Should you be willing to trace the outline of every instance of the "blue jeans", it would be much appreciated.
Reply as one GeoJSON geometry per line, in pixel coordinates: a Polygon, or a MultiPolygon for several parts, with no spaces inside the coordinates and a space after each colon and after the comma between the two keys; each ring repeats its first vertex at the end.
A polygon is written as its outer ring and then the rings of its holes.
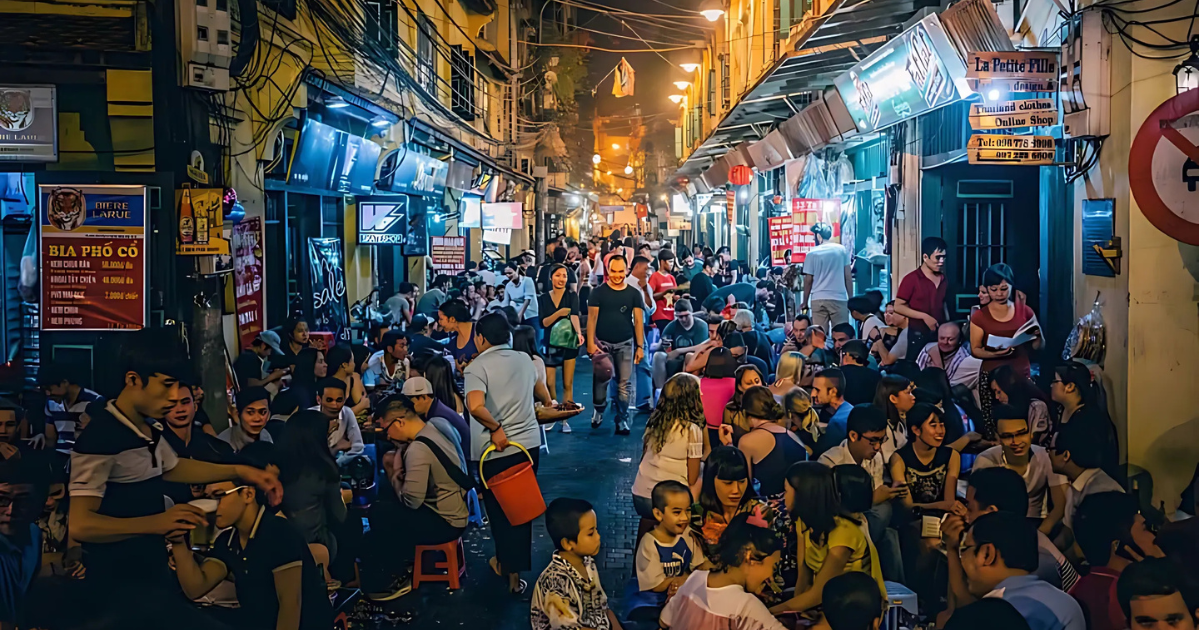
{"type": "Polygon", "coordinates": [[[615,378],[605,381],[599,381],[594,372],[593,390],[594,406],[597,411],[603,414],[607,406],[610,384],[615,385],[616,409],[616,422],[619,424],[628,421],[628,410],[630,395],[630,385],[629,381],[633,373],[633,356],[634,339],[616,344],[612,344],[601,341],[596,342],[601,351],[609,354],[612,359],[615,378]]]}

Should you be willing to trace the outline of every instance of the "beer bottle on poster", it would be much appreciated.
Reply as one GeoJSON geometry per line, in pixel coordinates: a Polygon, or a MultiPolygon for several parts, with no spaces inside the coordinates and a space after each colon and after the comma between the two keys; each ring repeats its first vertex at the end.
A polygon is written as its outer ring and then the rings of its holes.
{"type": "Polygon", "coordinates": [[[180,207],[179,230],[179,239],[182,244],[189,245],[194,242],[195,218],[191,197],[189,189],[183,189],[180,207]]]}
{"type": "Polygon", "coordinates": [[[198,245],[207,245],[209,241],[209,223],[210,219],[209,214],[212,209],[202,202],[196,209],[195,216],[195,240],[198,245]]]}

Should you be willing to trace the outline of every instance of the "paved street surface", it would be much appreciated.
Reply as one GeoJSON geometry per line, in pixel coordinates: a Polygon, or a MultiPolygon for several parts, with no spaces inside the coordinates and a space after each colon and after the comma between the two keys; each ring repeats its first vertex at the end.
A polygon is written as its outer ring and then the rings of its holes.
{"type": "MultiPolygon", "coordinates": [[[[615,610],[623,613],[622,592],[633,574],[634,539],[639,520],[632,506],[631,489],[641,455],[641,438],[647,414],[638,414],[631,409],[632,436],[614,437],[613,409],[610,401],[604,427],[591,430],[591,364],[585,359],[579,359],[575,383],[575,401],[585,405],[586,410],[572,420],[573,433],[548,432],[549,455],[543,452],[538,480],[547,504],[556,497],[567,496],[588,500],[596,507],[602,538],[602,554],[597,560],[603,586],[615,610]]],[[[451,592],[441,583],[429,584],[397,600],[389,609],[415,612],[416,618],[406,627],[425,628],[476,628],[526,630],[530,627],[529,607],[534,583],[555,549],[546,532],[543,518],[538,518],[533,527],[533,571],[521,576],[530,584],[525,593],[519,596],[507,594],[506,582],[492,573],[486,561],[494,554],[491,536],[486,528],[470,527],[464,537],[467,557],[467,570],[461,590],[451,592]]]]}

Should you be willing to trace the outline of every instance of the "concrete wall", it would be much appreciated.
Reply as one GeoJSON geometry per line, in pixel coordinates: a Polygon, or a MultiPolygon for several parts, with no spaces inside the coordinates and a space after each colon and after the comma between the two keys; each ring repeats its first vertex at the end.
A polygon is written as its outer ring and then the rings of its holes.
{"type": "MultiPolygon", "coordinates": [[[[1114,279],[1082,275],[1080,229],[1075,236],[1075,296],[1077,316],[1088,312],[1098,292],[1109,335],[1105,371],[1110,408],[1130,464],[1148,470],[1154,478],[1154,504],[1164,500],[1169,510],[1174,507],[1197,465],[1198,401],[1197,248],[1173,240],[1148,222],[1129,193],[1128,166],[1132,138],[1148,115],[1160,104],[1176,94],[1172,71],[1178,60],[1153,60],[1136,57],[1114,36],[1112,47],[1111,129],[1096,167],[1075,185],[1075,226],[1080,226],[1082,199],[1115,198],[1116,233],[1124,242],[1122,273],[1114,279]]],[[[1141,20],[1170,19],[1193,9],[1185,6],[1140,15],[1141,20]]],[[[1184,40],[1187,23],[1158,25],[1165,33],[1184,40]]]]}

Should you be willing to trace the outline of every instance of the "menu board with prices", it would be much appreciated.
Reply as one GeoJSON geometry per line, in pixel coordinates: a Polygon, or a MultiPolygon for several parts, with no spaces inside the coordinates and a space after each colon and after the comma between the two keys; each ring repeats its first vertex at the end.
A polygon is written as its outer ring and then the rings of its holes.
{"type": "Polygon", "coordinates": [[[263,232],[261,219],[256,216],[242,220],[233,227],[233,251],[234,282],[237,322],[240,343],[243,349],[248,349],[258,335],[264,330],[265,319],[263,232]]]}
{"type": "Polygon", "coordinates": [[[772,266],[789,264],[797,261],[796,245],[798,244],[798,232],[793,223],[791,216],[768,218],[769,227],[771,262],[772,266]]]}
{"type": "Polygon", "coordinates": [[[59,331],[139,330],[146,325],[146,285],[146,187],[140,186],[39,185],[41,300],[41,331],[59,331]]]}
{"type": "Polygon", "coordinates": [[[465,237],[441,237],[435,236],[430,238],[431,247],[432,268],[435,272],[456,274],[465,270],[466,246],[465,237]]]}

